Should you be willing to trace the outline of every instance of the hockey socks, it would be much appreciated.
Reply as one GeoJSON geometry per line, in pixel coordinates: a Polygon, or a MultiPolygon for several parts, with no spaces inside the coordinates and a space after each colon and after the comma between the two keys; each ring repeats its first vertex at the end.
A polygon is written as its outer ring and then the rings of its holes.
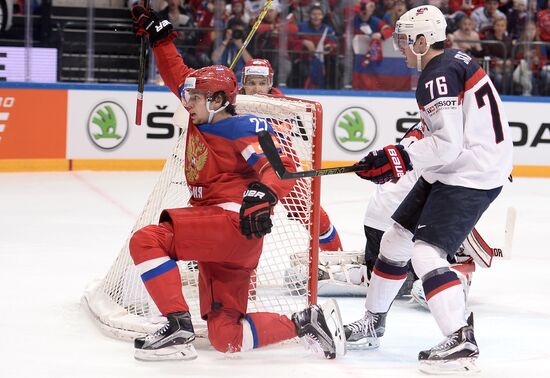
{"type": "Polygon", "coordinates": [[[388,311],[391,304],[407,277],[408,266],[406,261],[399,262],[388,259],[380,254],[377,259],[370,282],[365,305],[366,309],[374,313],[384,313],[388,311]]]}
{"type": "Polygon", "coordinates": [[[176,312],[189,311],[189,308],[183,296],[181,288],[181,276],[175,260],[166,257],[151,260],[141,263],[136,266],[141,275],[142,280],[149,294],[157,306],[160,312],[164,315],[176,312]]]}
{"type": "Polygon", "coordinates": [[[465,297],[462,284],[456,273],[447,267],[442,267],[427,273],[422,279],[424,292],[429,308],[437,322],[439,327],[444,335],[449,335],[466,325],[465,312],[465,297]]]}
{"type": "Polygon", "coordinates": [[[328,215],[325,210],[321,206],[320,211],[320,225],[319,246],[322,251],[339,251],[343,250],[342,246],[337,230],[331,222],[328,215]]]}
{"type": "Polygon", "coordinates": [[[260,312],[247,314],[242,321],[243,328],[242,351],[253,349],[291,339],[297,336],[295,325],[287,316],[271,313],[260,312]]]}

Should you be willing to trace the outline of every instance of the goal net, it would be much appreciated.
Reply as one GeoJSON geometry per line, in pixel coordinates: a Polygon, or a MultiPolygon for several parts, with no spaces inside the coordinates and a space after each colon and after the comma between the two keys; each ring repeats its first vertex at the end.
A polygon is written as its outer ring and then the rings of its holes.
{"type": "MultiPolygon", "coordinates": [[[[267,311],[289,315],[316,301],[318,252],[319,212],[319,182],[317,177],[298,180],[291,193],[281,200],[275,208],[272,233],[265,235],[262,254],[258,266],[249,286],[248,312],[267,311]]],[[[184,174],[184,167],[186,135],[185,129],[180,136],[128,238],[105,277],[90,284],[84,294],[82,301],[102,330],[112,337],[130,339],[157,330],[160,323],[165,321],[147,292],[129,254],[129,239],[134,232],[149,224],[158,224],[158,218],[163,209],[189,206],[189,193],[184,174]]],[[[251,114],[267,119],[274,128],[284,153],[292,158],[298,169],[320,168],[322,111],[319,103],[285,97],[239,95],[237,99],[237,114],[251,114]]],[[[190,309],[194,325],[199,336],[205,332],[205,324],[200,318],[198,294],[198,273],[196,261],[178,261],[182,282],[182,290],[190,309]]],[[[177,125],[177,115],[184,108],[180,107],[174,119],[177,125]]],[[[179,118],[185,128],[188,122],[179,118]]]]}

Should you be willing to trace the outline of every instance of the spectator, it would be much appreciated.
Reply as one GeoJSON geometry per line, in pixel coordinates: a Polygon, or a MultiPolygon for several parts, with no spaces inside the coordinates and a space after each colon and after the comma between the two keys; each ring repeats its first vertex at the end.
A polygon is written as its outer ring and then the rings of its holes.
{"type": "Polygon", "coordinates": [[[383,18],[383,19],[386,23],[388,25],[392,28],[394,28],[397,21],[408,9],[405,0],[396,0],[393,7],[386,12],[383,18]]]}
{"type": "MultiPolygon", "coordinates": [[[[166,4],[165,0],[150,0],[149,3],[149,7],[155,11],[159,11],[165,8],[166,4]]],[[[139,3],[143,4],[143,0],[128,0],[127,3],[128,8],[130,9],[135,5],[139,3]]],[[[19,0],[19,2],[24,3],[24,0],[19,0]]]]}
{"type": "MultiPolygon", "coordinates": [[[[314,2],[312,5],[312,2],[308,0],[288,0],[289,6],[289,12],[293,14],[293,16],[297,22],[304,22],[309,20],[309,15],[310,7],[314,5],[321,7],[321,4],[318,2],[314,2]]],[[[321,8],[323,11],[323,15],[326,12],[321,8]]]]}
{"type": "Polygon", "coordinates": [[[465,15],[461,20],[459,24],[459,29],[454,32],[451,36],[452,47],[463,51],[475,57],[480,57],[482,54],[482,49],[480,44],[474,42],[480,40],[479,34],[474,30],[474,24],[471,18],[465,15]]]}
{"type": "Polygon", "coordinates": [[[495,18],[502,17],[506,17],[505,14],[498,10],[499,0],[485,0],[484,7],[477,8],[471,13],[471,17],[475,25],[475,29],[478,33],[482,34],[492,27],[495,18]]]}
{"type": "Polygon", "coordinates": [[[331,81],[335,76],[335,66],[336,62],[335,58],[336,44],[335,32],[332,28],[323,22],[324,12],[320,5],[312,5],[309,11],[309,21],[299,23],[298,28],[299,33],[303,33],[300,37],[299,45],[305,52],[298,61],[300,68],[298,72],[299,75],[307,78],[304,84],[304,88],[316,88],[335,87],[335,83],[331,81]],[[307,63],[308,67],[304,71],[304,59],[307,63]],[[306,70],[308,75],[302,76],[306,70]]]}
{"type": "Polygon", "coordinates": [[[292,16],[283,21],[279,15],[281,4],[276,0],[274,0],[258,28],[256,32],[256,40],[254,56],[260,58],[264,58],[270,62],[277,73],[275,85],[284,86],[291,70],[291,64],[287,49],[285,54],[281,56],[284,50],[279,50],[279,35],[283,30],[287,35],[288,41],[288,45],[291,49],[295,48],[297,42],[296,35],[298,28],[292,16]]]}
{"type": "Polygon", "coordinates": [[[391,27],[383,20],[374,15],[375,7],[375,2],[372,0],[361,0],[359,8],[354,18],[354,35],[359,35],[361,34],[371,36],[372,39],[385,39],[390,38],[393,32],[393,28],[391,27]]]}
{"type": "Polygon", "coordinates": [[[466,15],[470,15],[475,8],[483,6],[483,0],[449,0],[449,10],[451,14],[455,14],[457,12],[461,12],[466,15]]]}
{"type": "Polygon", "coordinates": [[[546,9],[543,9],[538,12],[536,20],[537,24],[537,29],[539,30],[540,40],[546,42],[550,42],[550,0],[546,0],[546,9]]]}
{"type": "Polygon", "coordinates": [[[514,58],[519,61],[513,73],[513,77],[514,89],[525,96],[545,94],[548,90],[549,83],[548,76],[548,71],[545,66],[548,60],[546,49],[539,44],[530,44],[529,42],[538,41],[536,26],[534,22],[529,21],[526,26],[524,31],[518,41],[516,54],[514,58]]]}
{"type": "Polygon", "coordinates": [[[245,11],[245,1],[243,0],[231,0],[229,20],[233,19],[237,19],[240,20],[246,24],[250,24],[251,20],[251,19],[250,15],[246,12],[245,11]]]}
{"type": "MultiPolygon", "coordinates": [[[[394,29],[383,20],[374,15],[375,2],[367,0],[362,0],[356,8],[356,13],[353,24],[354,30],[353,46],[354,50],[354,60],[352,82],[352,89],[369,90],[392,90],[396,91],[411,90],[411,79],[410,72],[401,56],[389,57],[383,56],[383,40],[391,38],[394,29]]],[[[397,0],[393,6],[400,11],[406,11],[405,4],[397,0]]]]}
{"type": "Polygon", "coordinates": [[[491,69],[489,70],[489,74],[498,92],[502,94],[507,94],[512,68],[512,64],[509,58],[513,47],[513,41],[507,32],[507,18],[496,18],[493,24],[493,28],[487,32],[484,39],[488,41],[497,41],[503,44],[484,44],[483,47],[484,56],[491,56],[491,69]]]}
{"type": "MultiPolygon", "coordinates": [[[[247,27],[242,21],[235,19],[228,23],[228,26],[225,30],[224,39],[222,43],[216,48],[213,50],[211,58],[214,65],[223,65],[230,67],[239,50],[240,50],[247,35],[245,28],[247,27]]],[[[253,58],[246,48],[245,48],[233,68],[233,70],[237,77],[237,81],[240,82],[241,78],[242,70],[246,63],[253,58]]]]}
{"type": "Polygon", "coordinates": [[[447,21],[447,27],[448,33],[452,33],[457,30],[461,19],[465,16],[470,16],[473,10],[478,7],[483,5],[483,0],[449,0],[448,5],[448,12],[443,12],[447,21]]]}
{"type": "Polygon", "coordinates": [[[211,54],[213,47],[219,47],[222,42],[225,35],[224,31],[228,17],[225,7],[225,0],[209,0],[204,3],[195,4],[195,11],[196,23],[201,30],[202,28],[197,46],[197,51],[202,54],[211,54]]]}
{"type": "Polygon", "coordinates": [[[508,23],[508,32],[513,40],[518,39],[523,32],[526,24],[529,19],[527,11],[527,0],[514,0],[513,3],[514,4],[513,8],[509,10],[507,17],[508,23]]]}
{"type": "Polygon", "coordinates": [[[396,2],[396,0],[372,0],[375,4],[375,8],[374,13],[375,16],[381,19],[384,18],[385,14],[393,8],[396,2]]]}
{"type": "Polygon", "coordinates": [[[195,50],[198,39],[198,34],[196,30],[196,26],[194,20],[194,14],[192,9],[188,6],[183,4],[181,0],[167,0],[167,5],[159,14],[162,18],[169,20],[178,32],[178,37],[176,41],[179,51],[187,65],[195,69],[208,65],[209,62],[208,57],[197,53],[195,50]],[[191,48],[192,52],[188,52],[191,48]]]}

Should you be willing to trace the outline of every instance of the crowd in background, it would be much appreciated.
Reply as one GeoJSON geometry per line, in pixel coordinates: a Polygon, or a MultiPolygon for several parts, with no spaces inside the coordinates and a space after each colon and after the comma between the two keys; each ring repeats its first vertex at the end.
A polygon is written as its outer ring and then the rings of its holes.
{"type": "MultiPolygon", "coordinates": [[[[485,65],[500,93],[543,95],[550,94],[548,55],[550,51],[550,0],[368,0],[342,1],[328,0],[316,2],[300,0],[278,1],[274,0],[258,29],[253,40],[237,63],[235,71],[238,76],[245,62],[254,57],[269,59],[275,67],[277,84],[281,86],[313,88],[341,88],[343,83],[339,80],[343,64],[338,57],[343,56],[347,38],[351,38],[354,57],[352,88],[357,89],[410,90],[410,81],[403,86],[403,80],[393,80],[392,76],[410,76],[401,58],[398,62],[387,62],[392,58],[383,56],[384,44],[390,41],[396,21],[401,15],[413,7],[427,3],[438,6],[447,16],[448,28],[448,47],[461,49],[478,59],[487,61],[485,65]],[[395,75],[384,69],[383,63],[397,71],[395,75]],[[286,42],[279,35],[284,31],[286,42]],[[387,80],[375,80],[378,75],[387,80]],[[280,49],[283,41],[286,48],[280,49]],[[377,62],[380,69],[375,70],[377,62]]],[[[180,29],[181,49],[189,65],[196,67],[212,64],[230,65],[234,57],[263,8],[265,1],[237,0],[159,0],[151,2],[153,7],[180,29]]]]}
{"type": "MultiPolygon", "coordinates": [[[[401,55],[393,50],[391,40],[396,20],[409,9],[424,4],[436,5],[447,16],[448,30],[447,46],[463,50],[478,60],[489,74],[501,94],[526,95],[550,95],[550,68],[548,57],[550,50],[550,0],[327,0],[317,1],[295,0],[273,0],[254,36],[233,69],[240,79],[242,67],[251,58],[265,58],[271,62],[275,70],[275,84],[281,87],[333,89],[348,88],[363,90],[385,90],[404,91],[414,89],[418,73],[407,68],[401,55]]],[[[230,66],[264,7],[266,0],[150,0],[150,6],[171,22],[179,33],[177,44],[186,63],[194,69],[215,63],[230,66]]],[[[36,13],[44,4],[43,0],[31,0],[36,13]]],[[[24,7],[24,0],[14,0],[16,12],[24,7]]],[[[130,7],[140,0],[128,0],[126,6],[130,7]]]]}

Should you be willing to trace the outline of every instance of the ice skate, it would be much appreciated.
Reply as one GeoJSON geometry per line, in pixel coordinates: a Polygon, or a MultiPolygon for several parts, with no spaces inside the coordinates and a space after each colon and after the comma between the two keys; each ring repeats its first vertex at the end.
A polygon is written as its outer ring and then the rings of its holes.
{"type": "Polygon", "coordinates": [[[421,351],[418,358],[420,371],[430,374],[476,373],[480,371],[474,363],[480,353],[474,336],[473,323],[473,314],[470,314],[467,322],[468,324],[449,336],[439,344],[428,350],[421,351]]]}
{"type": "Polygon", "coordinates": [[[327,359],[334,359],[337,353],[344,354],[345,350],[343,335],[343,327],[336,301],[332,300],[325,306],[325,310],[315,304],[302,311],[292,314],[292,320],[295,325],[299,337],[305,342],[307,347],[317,351],[322,351],[324,355],[327,359]],[[334,327],[332,332],[327,323],[327,317],[334,327]]]}
{"type": "Polygon", "coordinates": [[[387,313],[374,313],[367,311],[363,318],[344,326],[346,339],[346,347],[349,349],[373,349],[379,347],[379,338],[383,336],[385,331],[385,324],[387,313]]]}
{"type": "Polygon", "coordinates": [[[198,357],[192,342],[195,338],[195,334],[193,328],[189,312],[179,312],[167,315],[168,321],[164,326],[152,334],[134,340],[135,358],[139,360],[151,361],[166,360],[190,360],[198,357]]]}

